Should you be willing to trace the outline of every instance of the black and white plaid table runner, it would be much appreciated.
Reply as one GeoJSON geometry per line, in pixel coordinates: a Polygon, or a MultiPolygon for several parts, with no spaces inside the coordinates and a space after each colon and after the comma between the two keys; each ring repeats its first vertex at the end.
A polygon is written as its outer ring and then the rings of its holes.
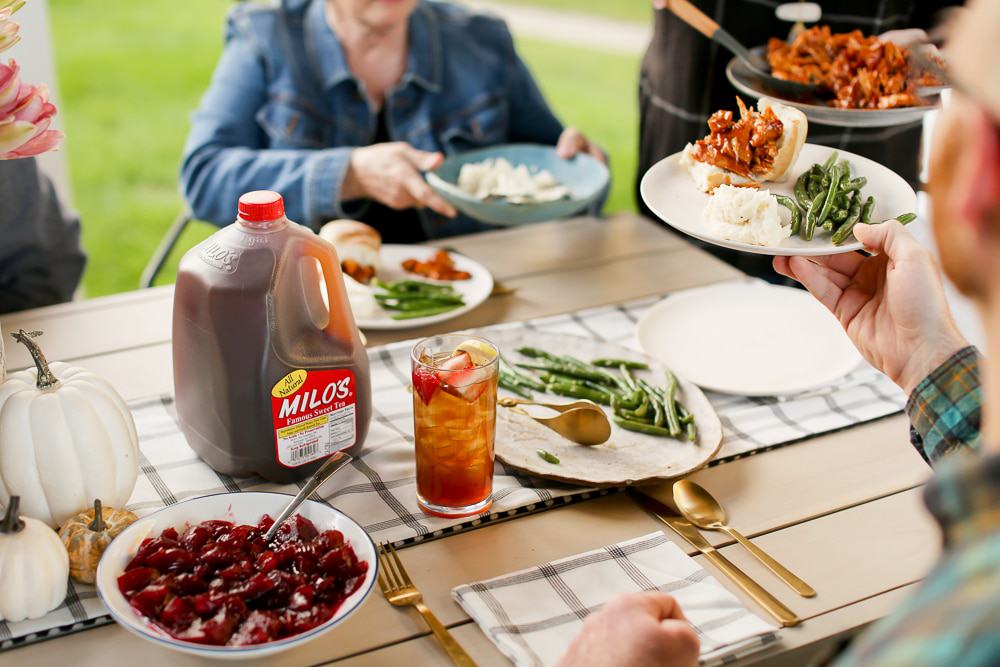
{"type": "MultiPolygon", "coordinates": [[[[487,516],[449,520],[424,515],[416,506],[409,365],[409,354],[414,341],[405,341],[369,350],[374,404],[373,419],[363,455],[318,490],[322,499],[355,519],[377,541],[391,541],[402,546],[611,492],[569,486],[520,474],[498,462],[495,475],[495,503],[487,516]]],[[[820,392],[785,399],[737,397],[708,393],[723,423],[724,441],[714,465],[892,414],[902,409],[906,398],[884,375],[865,367],[820,392]]],[[[256,477],[239,479],[216,473],[191,450],[174,422],[172,397],[157,397],[130,403],[140,438],[141,473],[127,508],[141,516],[182,500],[213,493],[261,490],[296,493],[296,485],[275,485],[256,477]]],[[[602,307],[571,314],[489,327],[483,332],[521,327],[540,331],[590,337],[636,349],[634,324],[660,298],[649,298],[618,306],[602,307]]],[[[92,587],[71,583],[65,604],[42,618],[14,623],[0,622],[0,650],[111,622],[92,587]]]]}
{"type": "Polygon", "coordinates": [[[452,596],[476,622],[487,637],[518,667],[547,667],[556,664],[580,630],[585,619],[621,592],[664,591],[676,598],[701,640],[701,665],[724,664],[767,647],[774,642],[776,629],[742,606],[738,600],[660,531],[637,538],[484,581],[460,586],[453,590],[452,596]]]}

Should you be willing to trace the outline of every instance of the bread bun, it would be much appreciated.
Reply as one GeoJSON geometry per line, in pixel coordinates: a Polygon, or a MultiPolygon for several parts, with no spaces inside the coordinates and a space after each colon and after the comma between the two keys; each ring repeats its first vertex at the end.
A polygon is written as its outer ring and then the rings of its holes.
{"type": "Polygon", "coordinates": [[[782,123],[783,127],[782,137],[779,143],[779,150],[770,169],[760,180],[780,182],[785,180],[789,171],[797,159],[805,142],[808,131],[808,122],[804,113],[799,109],[779,103],[772,99],[764,97],[760,99],[757,105],[758,111],[763,112],[769,107],[782,123]]]}
{"type": "Polygon", "coordinates": [[[333,244],[337,250],[340,261],[351,260],[363,266],[373,267],[377,273],[380,266],[380,260],[381,238],[377,230],[366,224],[352,220],[337,220],[326,223],[320,230],[319,236],[333,244]]]}
{"type": "Polygon", "coordinates": [[[696,160],[693,156],[694,145],[689,143],[684,149],[680,162],[682,166],[686,167],[699,189],[710,194],[721,185],[750,185],[770,181],[780,182],[784,180],[797,159],[805,142],[808,131],[808,121],[803,112],[796,108],[781,104],[769,98],[761,98],[758,103],[758,111],[763,112],[769,107],[782,123],[782,135],[778,144],[778,152],[769,171],[755,178],[748,178],[713,165],[696,160]]]}
{"type": "Polygon", "coordinates": [[[755,181],[711,164],[696,160],[693,156],[694,145],[689,143],[685,147],[681,157],[680,164],[686,168],[700,190],[710,194],[718,187],[722,185],[747,185],[755,183],[755,181]]]}

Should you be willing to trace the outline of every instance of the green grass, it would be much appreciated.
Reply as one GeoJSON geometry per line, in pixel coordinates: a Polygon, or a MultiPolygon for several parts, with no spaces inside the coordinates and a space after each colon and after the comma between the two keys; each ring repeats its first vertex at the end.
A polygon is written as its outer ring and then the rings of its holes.
{"type": "Polygon", "coordinates": [[[500,0],[507,4],[518,4],[539,6],[553,9],[594,14],[620,20],[648,23],[652,17],[652,8],[649,0],[500,0]]]}
{"type": "MultiPolygon", "coordinates": [[[[83,281],[87,297],[135,289],[144,266],[182,205],[177,186],[177,173],[190,114],[197,104],[220,52],[223,16],[230,3],[222,0],[50,0],[67,151],[76,207],[82,216],[85,246],[91,258],[83,281]]],[[[519,47],[563,122],[577,126],[601,143],[611,156],[614,185],[607,212],[634,209],[631,192],[636,150],[636,58],[550,44],[536,40],[519,40],[519,47]]],[[[198,223],[187,230],[160,282],[172,282],[180,253],[214,231],[212,227],[198,223]]],[[[608,0],[591,4],[611,9],[617,2],[608,0]]],[[[561,0],[543,0],[540,4],[555,5],[561,0]]]]}
{"type": "Polygon", "coordinates": [[[577,127],[600,144],[609,155],[612,174],[612,190],[605,208],[606,213],[635,210],[634,180],[637,158],[638,134],[637,87],[639,64],[638,56],[622,55],[551,44],[533,39],[518,39],[518,49],[534,73],[547,98],[564,124],[577,127]]]}

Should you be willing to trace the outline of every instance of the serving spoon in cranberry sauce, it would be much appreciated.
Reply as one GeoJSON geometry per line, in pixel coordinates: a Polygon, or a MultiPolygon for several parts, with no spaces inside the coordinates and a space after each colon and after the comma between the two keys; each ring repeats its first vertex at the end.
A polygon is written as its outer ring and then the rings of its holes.
{"type": "Polygon", "coordinates": [[[264,542],[271,542],[281,526],[310,495],[321,485],[334,474],[354,459],[348,454],[341,451],[333,454],[327,460],[309,479],[299,492],[276,517],[273,524],[263,536],[264,542]]]}

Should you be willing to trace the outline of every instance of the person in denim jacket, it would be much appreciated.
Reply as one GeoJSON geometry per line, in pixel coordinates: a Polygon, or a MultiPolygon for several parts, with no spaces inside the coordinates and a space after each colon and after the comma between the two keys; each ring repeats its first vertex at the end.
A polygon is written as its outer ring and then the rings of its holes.
{"type": "Polygon", "coordinates": [[[574,128],[564,128],[546,102],[523,61],[517,56],[509,30],[501,20],[446,3],[423,0],[283,0],[276,6],[245,3],[234,8],[227,19],[225,48],[190,130],[181,171],[182,190],[195,217],[221,225],[232,222],[238,197],[249,190],[270,189],[283,193],[289,217],[314,229],[332,218],[355,218],[376,226],[387,242],[409,242],[487,229],[486,225],[456,215],[456,210],[431,190],[419,172],[437,168],[444,156],[490,145],[523,142],[556,145],[564,158],[583,151],[605,160],[602,151],[574,128]]]}

